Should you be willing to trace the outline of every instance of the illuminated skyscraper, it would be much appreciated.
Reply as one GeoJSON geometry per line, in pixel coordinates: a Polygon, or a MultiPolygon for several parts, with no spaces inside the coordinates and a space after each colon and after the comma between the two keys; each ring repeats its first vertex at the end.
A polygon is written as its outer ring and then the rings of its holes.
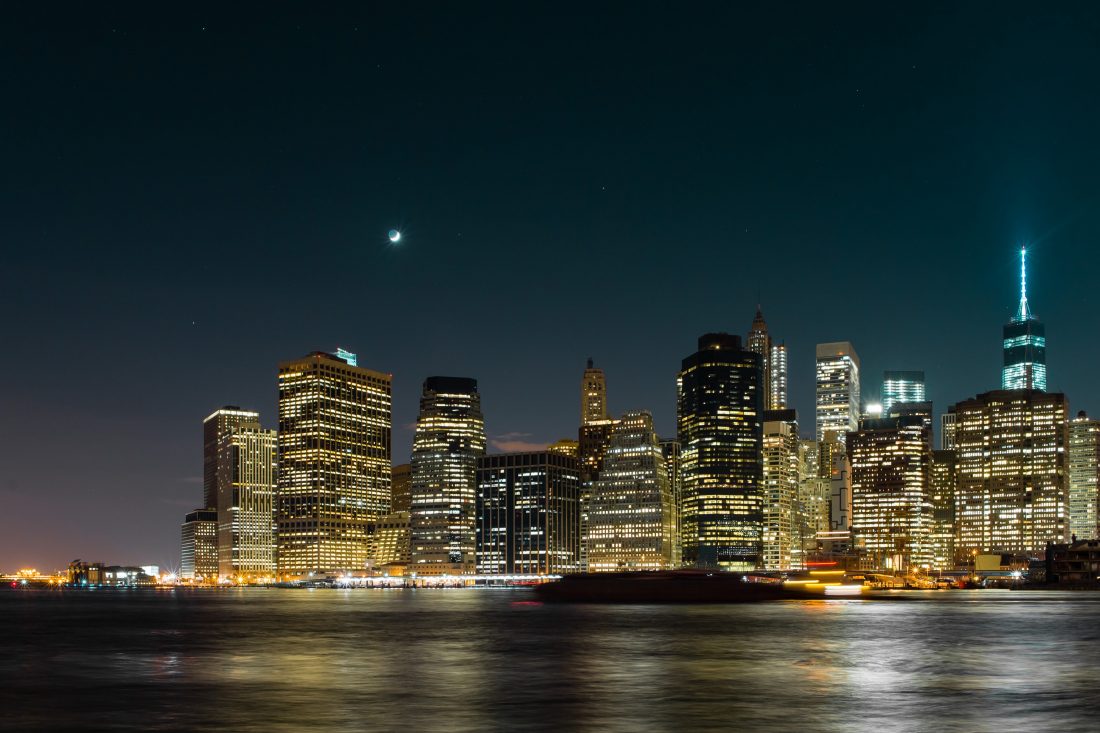
{"type": "Polygon", "coordinates": [[[768,409],[775,410],[787,409],[788,405],[788,350],[784,343],[771,346],[769,369],[769,398],[768,409]]]}
{"type": "Polygon", "coordinates": [[[217,513],[215,509],[197,509],[185,515],[185,520],[181,527],[181,562],[180,579],[208,584],[216,583],[218,578],[217,513]]]}
{"type": "Polygon", "coordinates": [[[580,562],[582,570],[587,567],[588,505],[593,485],[601,470],[611,433],[617,422],[609,417],[607,409],[607,392],[604,371],[594,367],[593,360],[589,359],[581,382],[581,424],[578,431],[578,454],[581,477],[581,558],[580,562]]]}
{"type": "Polygon", "coordinates": [[[353,365],[354,356],[344,352],[346,358],[316,351],[308,356],[279,364],[279,412],[277,506],[277,566],[281,578],[298,578],[312,574],[339,574],[364,571],[368,560],[370,523],[389,512],[391,497],[391,375],[353,365]]]}
{"type": "Polygon", "coordinates": [[[1069,497],[1070,533],[1080,539],[1095,539],[1098,535],[1098,476],[1100,476],[1100,421],[1090,419],[1082,410],[1069,424],[1069,497]]]}
{"type": "Polygon", "coordinates": [[[221,437],[218,450],[217,505],[218,529],[218,573],[221,578],[248,582],[274,578],[276,571],[276,538],[275,517],[277,432],[273,430],[264,430],[256,424],[232,429],[221,437]]]}
{"type": "Polygon", "coordinates": [[[760,306],[758,306],[746,341],[747,349],[761,356],[762,374],[761,386],[764,393],[764,404],[766,410],[781,410],[787,407],[788,374],[787,357],[787,347],[783,344],[774,344],[769,332],[760,306]]]}
{"type": "Polygon", "coordinates": [[[983,553],[997,551],[1026,553],[1043,550],[1048,542],[1063,543],[1068,533],[1067,499],[1067,402],[1064,395],[1033,390],[990,391],[956,404],[955,448],[958,458],[956,502],[957,554],[965,556],[975,551],[983,553]]]}
{"type": "Polygon", "coordinates": [[[882,415],[889,418],[894,403],[903,403],[926,402],[925,376],[923,371],[885,371],[882,390],[882,415]]]}
{"type": "Polygon", "coordinates": [[[758,304],[746,341],[746,349],[761,356],[762,376],[761,387],[764,393],[765,409],[774,409],[771,405],[770,387],[771,383],[771,361],[772,341],[761,309],[758,304]]]}
{"type": "Polygon", "coordinates": [[[680,560],[676,540],[676,522],[674,501],[663,451],[653,427],[652,417],[647,411],[627,412],[618,422],[611,435],[602,470],[593,487],[589,508],[588,571],[593,572],[628,570],[661,570],[677,567],[680,560]]]}
{"type": "Polygon", "coordinates": [[[831,476],[823,472],[819,463],[821,458],[819,444],[817,440],[801,439],[799,443],[798,492],[796,500],[795,521],[796,538],[792,545],[792,567],[800,568],[805,566],[805,561],[817,551],[817,534],[830,531],[830,500],[831,476]]]}
{"type": "Polygon", "coordinates": [[[931,541],[932,555],[932,568],[940,571],[952,569],[959,561],[955,551],[955,506],[957,486],[957,456],[953,450],[937,450],[932,453],[931,478],[932,527],[931,541]]]}
{"type": "Polygon", "coordinates": [[[616,422],[608,417],[606,380],[603,370],[595,367],[590,357],[583,375],[580,392],[581,400],[581,425],[578,435],[578,452],[581,471],[592,481],[599,472],[610,434],[616,422]]]}
{"type": "Polygon", "coordinates": [[[1030,311],[1026,295],[1026,248],[1021,248],[1021,289],[1018,310],[1009,323],[1003,327],[1003,337],[1004,363],[1002,373],[1002,390],[1026,389],[1047,390],[1047,380],[1045,327],[1030,311]]]}
{"type": "Polygon", "coordinates": [[[594,367],[593,359],[589,358],[587,362],[587,366],[582,379],[581,404],[582,424],[590,424],[608,419],[606,383],[603,370],[594,367]]]}
{"type": "Polygon", "coordinates": [[[851,466],[852,530],[858,547],[862,549],[872,568],[904,572],[916,568],[930,568],[932,561],[932,537],[933,516],[931,496],[931,451],[928,426],[920,416],[865,420],[859,430],[848,434],[847,451],[851,466]]]}
{"type": "Polygon", "coordinates": [[[763,374],[760,355],[742,348],[739,337],[721,333],[711,333],[700,337],[697,352],[684,359],[677,381],[678,399],[678,437],[681,447],[682,510],[681,531],[684,562],[691,565],[725,567],[731,569],[753,569],[763,564],[762,549],[764,494],[762,482],[763,374]]]}
{"type": "Polygon", "coordinates": [[[580,474],[576,457],[548,450],[544,451],[482,456],[478,461],[477,528],[476,556],[478,574],[525,574],[554,575],[577,572],[580,568],[580,474]]]}
{"type": "Polygon", "coordinates": [[[792,567],[792,555],[798,534],[796,512],[799,493],[799,442],[797,417],[794,410],[779,410],[764,412],[763,435],[763,478],[764,494],[763,545],[764,567],[769,570],[788,569],[792,567]]]}
{"type": "Polygon", "coordinates": [[[846,432],[857,430],[860,413],[860,361],[852,345],[847,342],[835,342],[816,345],[816,436],[819,441],[823,440],[827,432],[834,432],[838,441],[844,444],[846,432]]]}
{"type": "Polygon", "coordinates": [[[259,412],[242,409],[236,406],[225,406],[215,411],[203,421],[203,472],[204,508],[214,509],[217,505],[219,491],[217,486],[219,444],[222,438],[233,429],[244,426],[259,427],[259,412]]]}
{"type": "Polygon", "coordinates": [[[484,423],[476,379],[435,376],[424,381],[412,452],[411,509],[411,571],[420,576],[471,574],[476,571],[476,508],[478,459],[485,454],[486,444],[484,423]]]}

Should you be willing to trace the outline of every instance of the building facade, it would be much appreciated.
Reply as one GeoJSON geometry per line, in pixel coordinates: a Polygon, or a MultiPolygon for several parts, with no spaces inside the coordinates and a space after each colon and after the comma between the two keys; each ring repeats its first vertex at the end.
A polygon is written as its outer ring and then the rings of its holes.
{"type": "Polygon", "coordinates": [[[230,430],[219,440],[217,485],[218,551],[218,573],[220,578],[242,582],[273,581],[276,573],[276,546],[275,501],[277,482],[277,432],[253,426],[245,426],[230,430]]]}
{"type": "Polygon", "coordinates": [[[581,480],[580,510],[581,514],[581,569],[587,568],[588,506],[594,482],[599,476],[612,431],[617,422],[609,416],[607,405],[607,390],[605,374],[602,369],[594,367],[593,359],[589,359],[580,384],[581,422],[578,432],[577,450],[581,480]]]}
{"type": "Polygon", "coordinates": [[[217,482],[219,473],[219,447],[224,436],[233,430],[242,427],[260,428],[258,412],[242,409],[238,406],[225,406],[215,411],[203,421],[203,483],[204,499],[203,508],[214,509],[217,505],[219,491],[217,482]]]}
{"type": "Polygon", "coordinates": [[[954,450],[937,450],[932,453],[931,476],[932,529],[931,541],[932,555],[932,569],[940,571],[953,569],[962,559],[956,556],[955,542],[956,531],[955,508],[957,485],[957,456],[954,450]]]}
{"type": "Polygon", "coordinates": [[[277,565],[279,577],[286,579],[365,572],[369,558],[371,523],[390,512],[391,492],[391,375],[357,366],[355,356],[343,351],[343,358],[321,351],[278,365],[279,411],[277,506],[277,565]]]}
{"type": "Polygon", "coordinates": [[[391,512],[409,512],[411,508],[411,464],[401,464],[393,466],[391,473],[391,497],[390,508],[391,512]]]}
{"type": "Polygon", "coordinates": [[[799,454],[798,493],[796,503],[796,538],[792,547],[792,568],[805,568],[805,562],[818,552],[817,538],[819,533],[830,531],[830,501],[831,477],[822,471],[820,463],[820,447],[818,441],[810,439],[799,439],[799,454]]]}
{"type": "Polygon", "coordinates": [[[675,505],[663,451],[653,426],[652,416],[646,411],[627,412],[618,422],[611,435],[602,471],[593,485],[588,514],[588,571],[663,570],[677,567],[680,563],[679,549],[676,544],[676,526],[675,505]]]}
{"type": "Polygon", "coordinates": [[[1082,411],[1069,423],[1069,512],[1071,537],[1082,539],[1094,539],[1098,537],[1098,478],[1100,474],[1100,421],[1091,419],[1082,411]]]}
{"type": "Polygon", "coordinates": [[[769,367],[769,394],[768,409],[777,410],[788,409],[788,350],[785,343],[774,344],[771,348],[769,367]]]}
{"type": "Polygon", "coordinates": [[[476,379],[436,376],[424,381],[414,439],[411,464],[411,571],[419,576],[473,574],[476,570],[477,466],[486,449],[484,422],[476,379]]]}
{"type": "Polygon", "coordinates": [[[834,342],[816,345],[816,439],[821,442],[831,431],[841,443],[845,442],[846,432],[857,430],[860,413],[860,359],[849,342],[834,342]]]}
{"type": "Polygon", "coordinates": [[[957,530],[956,553],[965,556],[975,553],[1004,552],[1025,553],[1041,551],[1048,542],[1063,542],[1068,533],[1067,446],[1068,441],[1067,402],[1064,395],[1033,390],[1003,390],[985,393],[956,404],[955,447],[957,458],[956,518],[957,530]]]}
{"type": "Polygon", "coordinates": [[[942,450],[953,450],[955,446],[955,432],[956,418],[955,413],[949,410],[941,415],[941,422],[940,445],[942,450]]]}
{"type": "Polygon", "coordinates": [[[932,568],[932,554],[931,445],[928,433],[930,429],[919,416],[864,421],[859,430],[848,434],[847,451],[851,467],[852,529],[855,540],[871,568],[899,572],[932,568]]]}
{"type": "Polygon", "coordinates": [[[197,583],[214,584],[218,579],[218,555],[217,534],[218,530],[217,511],[213,509],[197,509],[185,515],[185,520],[181,527],[181,560],[180,579],[197,583]]]}
{"type": "Polygon", "coordinates": [[[761,567],[764,505],[762,448],[764,401],[761,355],[742,348],[739,337],[715,332],[700,337],[697,352],[684,359],[677,381],[678,403],[678,438],[681,448],[682,513],[680,521],[684,564],[742,570],[761,567]]]}
{"type": "Polygon", "coordinates": [[[554,575],[578,572],[580,568],[580,472],[577,457],[547,450],[543,451],[484,456],[479,459],[477,471],[477,532],[476,545],[477,573],[486,575],[505,574],[554,575]]]}
{"type": "Polygon", "coordinates": [[[799,489],[800,442],[798,432],[797,416],[794,410],[771,410],[765,412],[763,427],[763,482],[764,492],[763,537],[763,567],[768,570],[784,570],[795,567],[791,559],[800,554],[795,552],[795,546],[800,538],[797,513],[799,489]]]}
{"type": "Polygon", "coordinates": [[[372,574],[386,576],[402,575],[407,571],[410,561],[410,511],[404,510],[392,512],[378,519],[372,526],[371,546],[372,574]]]}
{"type": "Polygon", "coordinates": [[[890,417],[892,406],[898,403],[920,403],[926,401],[925,375],[923,371],[884,371],[882,394],[882,413],[884,417],[890,417]]]}
{"type": "Polygon", "coordinates": [[[581,406],[582,424],[589,424],[603,421],[608,419],[607,397],[606,381],[603,369],[595,368],[593,360],[589,357],[582,380],[581,395],[581,406]]]}
{"type": "Polygon", "coordinates": [[[680,559],[682,562],[682,533],[681,522],[683,502],[681,466],[681,446],[677,440],[668,440],[658,439],[664,459],[674,506],[674,542],[680,554],[680,559]]]}
{"type": "Polygon", "coordinates": [[[762,374],[761,387],[764,393],[764,409],[773,409],[771,402],[771,361],[772,341],[760,306],[758,305],[745,343],[746,349],[760,356],[762,374]]]}

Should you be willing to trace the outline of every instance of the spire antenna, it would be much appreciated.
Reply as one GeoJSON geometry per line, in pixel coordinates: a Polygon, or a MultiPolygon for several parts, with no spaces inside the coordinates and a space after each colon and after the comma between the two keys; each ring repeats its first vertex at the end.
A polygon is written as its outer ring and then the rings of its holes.
{"type": "Polygon", "coordinates": [[[1021,265],[1020,275],[1021,279],[1021,287],[1019,308],[1015,320],[1020,321],[1025,321],[1030,319],[1031,315],[1027,301],[1026,290],[1026,254],[1027,250],[1026,245],[1021,247],[1020,251],[1021,265]]]}

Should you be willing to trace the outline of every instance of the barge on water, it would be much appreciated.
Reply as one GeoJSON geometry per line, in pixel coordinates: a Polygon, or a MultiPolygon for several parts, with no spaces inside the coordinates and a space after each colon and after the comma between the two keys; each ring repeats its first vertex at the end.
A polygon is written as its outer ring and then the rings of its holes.
{"type": "Polygon", "coordinates": [[[863,591],[863,584],[846,584],[842,578],[832,577],[818,581],[788,582],[779,579],[715,570],[682,569],[670,571],[643,571],[568,575],[559,580],[535,586],[535,592],[539,599],[546,602],[609,603],[742,603],[798,599],[817,599],[836,596],[858,597],[863,591]]]}

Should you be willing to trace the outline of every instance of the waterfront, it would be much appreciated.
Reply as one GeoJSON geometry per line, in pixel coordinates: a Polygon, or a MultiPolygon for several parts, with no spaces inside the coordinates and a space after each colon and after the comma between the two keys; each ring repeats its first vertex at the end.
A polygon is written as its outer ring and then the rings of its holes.
{"type": "Polygon", "coordinates": [[[914,594],[915,602],[817,601],[725,606],[551,606],[533,603],[529,590],[324,590],[236,589],[153,591],[5,591],[0,594],[0,621],[4,630],[0,682],[5,692],[0,728],[14,730],[300,731],[305,730],[611,730],[995,731],[1092,730],[1100,696],[1091,664],[1100,648],[1100,594],[996,591],[943,591],[914,594]]]}

